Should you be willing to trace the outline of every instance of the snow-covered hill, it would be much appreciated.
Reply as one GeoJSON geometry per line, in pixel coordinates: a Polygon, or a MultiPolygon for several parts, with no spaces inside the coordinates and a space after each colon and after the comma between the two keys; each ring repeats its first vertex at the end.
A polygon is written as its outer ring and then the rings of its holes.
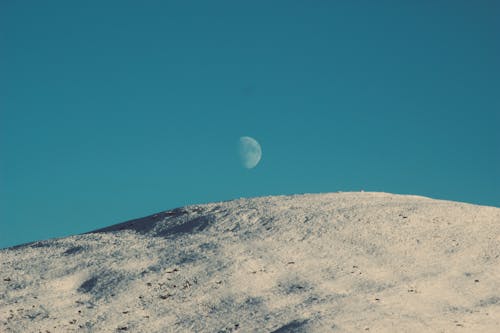
{"type": "Polygon", "coordinates": [[[0,250],[0,332],[381,332],[498,332],[500,325],[500,209],[419,197],[376,193],[333,193],[253,198],[180,208],[80,235],[43,241],[0,250]]]}

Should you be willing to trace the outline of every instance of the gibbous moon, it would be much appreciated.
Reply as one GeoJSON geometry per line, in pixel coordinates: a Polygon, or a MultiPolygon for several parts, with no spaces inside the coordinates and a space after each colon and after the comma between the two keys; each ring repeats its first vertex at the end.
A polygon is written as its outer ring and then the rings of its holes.
{"type": "Polygon", "coordinates": [[[241,162],[245,168],[251,169],[255,167],[259,162],[261,158],[262,154],[262,150],[260,144],[256,140],[248,136],[244,136],[239,138],[239,153],[241,162]]]}

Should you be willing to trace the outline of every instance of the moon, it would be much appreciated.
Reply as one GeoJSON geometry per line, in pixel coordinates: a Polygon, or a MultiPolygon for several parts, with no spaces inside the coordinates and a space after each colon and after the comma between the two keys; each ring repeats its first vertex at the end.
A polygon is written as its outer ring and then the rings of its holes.
{"type": "Polygon", "coordinates": [[[262,150],[260,144],[254,139],[250,137],[246,136],[242,136],[239,140],[239,151],[240,159],[242,164],[245,168],[250,169],[254,168],[258,164],[261,159],[262,155],[262,150]]]}

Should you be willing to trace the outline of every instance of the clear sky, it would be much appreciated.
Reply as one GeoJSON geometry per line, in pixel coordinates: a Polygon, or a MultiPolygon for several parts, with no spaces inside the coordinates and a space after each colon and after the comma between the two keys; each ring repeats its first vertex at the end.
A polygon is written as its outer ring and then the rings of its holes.
{"type": "Polygon", "coordinates": [[[22,1],[4,0],[0,2],[0,247],[36,240],[78,233],[184,205],[263,195],[366,190],[419,195],[500,207],[500,1],[289,1],[66,1],[22,1]],[[255,169],[244,169],[239,162],[237,147],[239,136],[252,136],[262,144],[262,159],[255,169]]]}

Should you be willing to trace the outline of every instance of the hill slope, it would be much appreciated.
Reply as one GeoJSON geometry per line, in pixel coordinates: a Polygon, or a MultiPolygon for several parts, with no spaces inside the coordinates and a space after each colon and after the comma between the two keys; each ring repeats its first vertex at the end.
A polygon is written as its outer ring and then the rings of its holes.
{"type": "Polygon", "coordinates": [[[376,193],[334,193],[254,198],[180,208],[112,226],[86,234],[34,243],[0,250],[0,331],[13,332],[356,332],[362,331],[381,332],[495,332],[500,326],[500,209],[419,197],[376,193]]]}

